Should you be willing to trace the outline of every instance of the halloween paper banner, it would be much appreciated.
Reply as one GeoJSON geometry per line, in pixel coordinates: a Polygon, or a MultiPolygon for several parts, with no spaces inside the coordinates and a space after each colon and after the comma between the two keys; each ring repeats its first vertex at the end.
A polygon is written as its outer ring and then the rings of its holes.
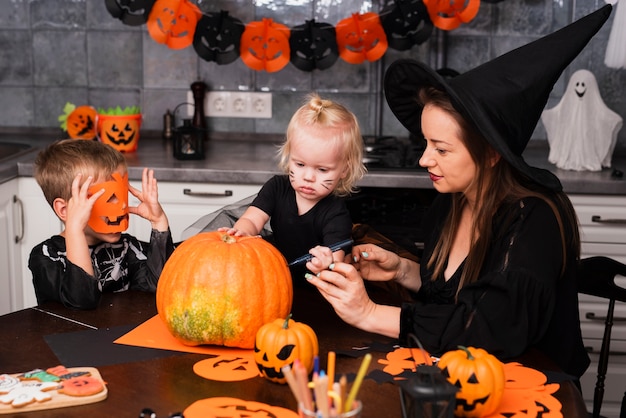
{"type": "Polygon", "coordinates": [[[146,24],[148,32],[154,41],[176,50],[192,46],[202,59],[222,65],[232,63],[239,57],[250,68],[259,71],[278,72],[290,62],[301,71],[323,70],[331,67],[339,57],[350,64],[378,61],[388,49],[406,50],[429,39],[434,27],[443,30],[452,30],[472,20],[478,12],[481,0],[395,0],[379,12],[355,13],[333,25],[312,19],[291,28],[268,18],[245,24],[225,10],[215,13],[204,13],[190,0],[104,0],[110,15],[127,25],[136,26],[146,24]]]}

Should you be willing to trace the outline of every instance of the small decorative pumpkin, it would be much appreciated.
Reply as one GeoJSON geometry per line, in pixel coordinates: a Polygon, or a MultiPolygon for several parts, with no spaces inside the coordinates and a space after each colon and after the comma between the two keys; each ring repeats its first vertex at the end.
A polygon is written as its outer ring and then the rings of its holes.
{"type": "Polygon", "coordinates": [[[271,381],[284,384],[286,380],[281,369],[284,365],[291,365],[297,359],[301,362],[309,374],[314,368],[314,358],[318,355],[319,349],[317,337],[312,328],[305,324],[293,321],[290,314],[286,319],[279,318],[262,326],[257,332],[255,341],[254,354],[255,361],[262,375],[271,381]]]}
{"type": "Polygon", "coordinates": [[[195,32],[193,46],[197,54],[203,59],[207,61],[213,61],[220,65],[233,63],[239,57],[240,51],[240,40],[244,30],[245,26],[239,19],[229,16],[228,11],[221,10],[220,13],[213,13],[205,14],[198,22],[195,32]]]}
{"type": "Polygon", "coordinates": [[[112,115],[99,113],[97,119],[97,130],[100,141],[111,146],[121,152],[132,152],[136,151],[138,143],[142,117],[141,113],[124,115],[112,115]]]}
{"type": "Polygon", "coordinates": [[[69,137],[73,139],[94,139],[96,135],[96,117],[97,113],[95,107],[84,105],[75,108],[67,117],[66,122],[66,129],[69,137]]]}
{"type": "Polygon", "coordinates": [[[156,0],[150,12],[147,22],[147,28],[150,35],[156,43],[166,44],[169,48],[176,49],[182,49],[190,46],[193,42],[196,25],[202,14],[199,8],[188,0],[156,0]]]}
{"type": "Polygon", "coordinates": [[[345,18],[337,23],[336,28],[337,41],[340,57],[350,64],[359,64],[366,60],[372,62],[381,58],[387,50],[388,46],[386,35],[378,14],[370,12],[361,14],[357,13],[353,13],[351,17],[345,18]]]}
{"type": "Polygon", "coordinates": [[[437,364],[449,381],[460,389],[456,396],[456,403],[455,416],[466,417],[479,417],[487,415],[497,410],[503,395],[505,381],[504,366],[497,358],[481,348],[459,346],[459,349],[447,352],[442,356],[437,364]]]}
{"type": "Polygon", "coordinates": [[[447,0],[423,0],[426,6],[432,22],[434,26],[442,30],[452,30],[457,28],[463,23],[467,23],[474,19],[479,10],[480,4],[480,0],[469,0],[465,1],[447,0]]]}
{"type": "Polygon", "coordinates": [[[173,336],[184,344],[192,346],[206,344],[220,345],[250,349],[254,347],[256,333],[261,326],[279,317],[284,317],[290,312],[293,299],[292,279],[284,256],[272,245],[260,237],[235,237],[222,232],[214,231],[198,234],[182,242],[171,255],[164,267],[157,286],[156,299],[158,313],[173,336]]]}
{"type": "Polygon", "coordinates": [[[251,22],[247,24],[240,41],[240,55],[243,62],[249,67],[258,71],[265,70],[270,73],[279,71],[285,67],[290,61],[290,47],[289,43],[290,29],[285,25],[275,22],[270,18],[264,18],[260,21],[251,22]]]}

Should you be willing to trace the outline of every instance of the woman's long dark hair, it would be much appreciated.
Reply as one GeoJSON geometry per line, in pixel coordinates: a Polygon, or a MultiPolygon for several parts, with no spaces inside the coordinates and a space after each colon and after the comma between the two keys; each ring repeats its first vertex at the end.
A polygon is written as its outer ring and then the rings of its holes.
{"type": "MultiPolygon", "coordinates": [[[[565,270],[567,258],[573,253],[577,261],[580,254],[580,241],[577,218],[573,206],[565,193],[552,191],[536,183],[516,170],[501,157],[492,167],[493,156],[498,154],[479,133],[475,127],[466,121],[452,105],[448,96],[442,91],[432,88],[427,88],[420,91],[418,100],[421,106],[432,105],[442,109],[455,119],[461,128],[461,138],[477,168],[477,175],[473,181],[477,191],[469,253],[467,257],[457,292],[464,286],[477,280],[492,242],[493,234],[493,221],[502,205],[519,202],[523,198],[534,197],[542,199],[552,208],[560,228],[563,259],[561,274],[565,270]],[[565,224],[572,226],[565,229],[565,224]]],[[[465,195],[460,192],[452,193],[452,208],[442,231],[442,238],[438,241],[430,258],[427,262],[430,268],[434,266],[433,280],[443,274],[461,217],[462,211],[467,202],[465,195]]]]}

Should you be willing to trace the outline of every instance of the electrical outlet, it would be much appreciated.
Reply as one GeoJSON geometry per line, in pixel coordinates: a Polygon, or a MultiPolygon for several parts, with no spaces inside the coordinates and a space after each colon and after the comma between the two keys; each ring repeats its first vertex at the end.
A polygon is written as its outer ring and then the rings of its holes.
{"type": "MultiPolygon", "coordinates": [[[[209,91],[205,96],[205,114],[209,117],[225,117],[248,118],[272,118],[272,94],[263,92],[217,91],[209,91]]],[[[192,116],[194,112],[193,99],[193,95],[191,91],[188,94],[188,100],[190,104],[188,107],[188,115],[192,116]]]]}

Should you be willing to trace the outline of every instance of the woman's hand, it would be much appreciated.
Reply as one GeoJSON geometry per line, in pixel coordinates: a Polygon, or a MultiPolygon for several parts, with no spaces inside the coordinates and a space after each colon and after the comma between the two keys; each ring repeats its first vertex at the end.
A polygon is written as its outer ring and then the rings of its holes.
{"type": "Polygon", "coordinates": [[[140,202],[139,206],[133,207],[129,206],[128,211],[141,217],[151,222],[152,229],[162,232],[168,231],[169,223],[167,217],[160,204],[158,198],[158,188],[157,181],[154,177],[154,171],[144,168],[142,175],[142,190],[136,189],[129,184],[129,190],[140,202]]]}
{"type": "Polygon", "coordinates": [[[337,262],[329,266],[329,270],[322,271],[316,275],[308,273],[305,276],[308,281],[317,288],[324,298],[330,303],[337,314],[342,320],[351,325],[363,330],[397,338],[399,334],[400,310],[396,307],[377,305],[369,298],[362,279],[352,264],[337,262]]]}
{"type": "Polygon", "coordinates": [[[375,304],[369,297],[365,288],[363,281],[353,266],[345,263],[336,263],[329,266],[333,269],[322,271],[316,275],[309,274],[305,275],[306,279],[312,284],[316,286],[324,298],[331,304],[338,315],[348,324],[361,328],[360,326],[372,311],[375,304]]]}
{"type": "Polygon", "coordinates": [[[372,281],[387,281],[395,279],[401,266],[401,257],[394,253],[372,244],[364,244],[353,247],[352,251],[353,263],[356,269],[364,279],[372,281]]]}

